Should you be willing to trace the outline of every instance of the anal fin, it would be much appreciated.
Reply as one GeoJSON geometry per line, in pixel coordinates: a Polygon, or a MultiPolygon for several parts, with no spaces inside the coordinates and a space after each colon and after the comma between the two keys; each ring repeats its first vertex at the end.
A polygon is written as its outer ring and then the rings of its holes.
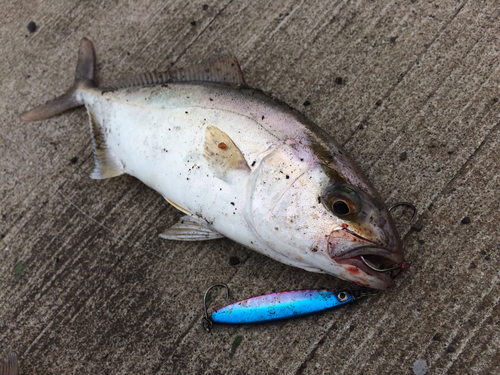
{"type": "Polygon", "coordinates": [[[186,241],[199,241],[223,238],[224,236],[208,227],[207,223],[201,219],[186,215],[182,217],[179,221],[165,232],[159,235],[162,238],[171,240],[186,241]]]}
{"type": "Polygon", "coordinates": [[[92,137],[92,141],[94,150],[95,168],[90,177],[93,179],[104,179],[118,176],[124,173],[124,169],[122,164],[114,154],[109,149],[106,143],[105,136],[90,109],[91,108],[87,108],[89,118],[92,137]]]}

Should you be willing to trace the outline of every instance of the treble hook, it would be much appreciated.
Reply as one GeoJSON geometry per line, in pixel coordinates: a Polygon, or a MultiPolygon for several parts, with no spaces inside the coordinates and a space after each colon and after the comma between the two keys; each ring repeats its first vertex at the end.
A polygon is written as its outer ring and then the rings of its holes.
{"type": "Polygon", "coordinates": [[[215,287],[222,287],[226,289],[226,298],[229,303],[229,289],[227,285],[222,283],[218,283],[220,284],[215,284],[209,287],[206,291],[204,297],[204,317],[202,320],[202,327],[208,332],[210,332],[213,324],[212,320],[210,319],[208,314],[206,302],[207,296],[210,290],[215,287]]]}
{"type": "Polygon", "coordinates": [[[410,207],[413,211],[413,215],[411,219],[412,220],[414,219],[417,213],[417,211],[416,207],[412,204],[408,202],[399,202],[394,204],[390,207],[388,209],[389,212],[395,208],[399,206],[405,206],[410,207]]]}

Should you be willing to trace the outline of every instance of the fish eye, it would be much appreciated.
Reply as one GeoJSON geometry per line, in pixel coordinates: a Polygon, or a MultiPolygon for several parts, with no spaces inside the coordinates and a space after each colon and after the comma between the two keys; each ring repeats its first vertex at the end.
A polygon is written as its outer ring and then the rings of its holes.
{"type": "Polygon", "coordinates": [[[327,188],[322,198],[324,205],[335,215],[342,218],[350,218],[352,217],[361,211],[361,200],[358,194],[353,190],[344,186],[332,186],[327,188]]]}
{"type": "Polygon", "coordinates": [[[350,213],[350,210],[348,205],[345,201],[341,200],[337,200],[333,202],[332,206],[332,210],[337,214],[341,216],[346,215],[350,213]]]}

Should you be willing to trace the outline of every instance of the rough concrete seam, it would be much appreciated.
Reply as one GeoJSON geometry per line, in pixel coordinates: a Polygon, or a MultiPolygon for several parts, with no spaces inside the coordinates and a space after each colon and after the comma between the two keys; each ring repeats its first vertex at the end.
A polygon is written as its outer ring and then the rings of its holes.
{"type": "MultiPolygon", "coordinates": [[[[422,52],[417,56],[413,62],[406,71],[402,73],[399,80],[387,90],[387,92],[382,96],[382,100],[385,101],[404,79],[407,75],[429,50],[434,43],[442,34],[452,21],[456,18],[459,13],[468,2],[468,1],[463,3],[453,15],[448,22],[446,22],[436,34],[429,44],[427,44],[422,52]]],[[[372,108],[368,113],[359,123],[359,124],[363,125],[367,123],[370,117],[376,112],[377,108],[372,108]]],[[[347,143],[351,141],[351,140],[357,132],[357,125],[355,129],[341,146],[345,148],[347,143]]]]}

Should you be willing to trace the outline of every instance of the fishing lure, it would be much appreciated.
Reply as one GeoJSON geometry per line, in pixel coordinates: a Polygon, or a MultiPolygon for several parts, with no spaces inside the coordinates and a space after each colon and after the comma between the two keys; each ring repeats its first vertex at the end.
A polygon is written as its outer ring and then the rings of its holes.
{"type": "Polygon", "coordinates": [[[229,301],[229,288],[224,284],[214,284],[206,292],[204,298],[204,311],[205,315],[202,321],[202,326],[207,332],[211,331],[213,323],[224,324],[249,324],[269,322],[289,319],[301,317],[329,310],[349,304],[363,297],[378,293],[378,290],[366,289],[345,289],[337,291],[326,289],[315,289],[288,291],[268,294],[254,297],[230,304],[208,314],[206,303],[208,294],[211,289],[215,287],[224,287],[226,290],[226,297],[229,301]]]}

